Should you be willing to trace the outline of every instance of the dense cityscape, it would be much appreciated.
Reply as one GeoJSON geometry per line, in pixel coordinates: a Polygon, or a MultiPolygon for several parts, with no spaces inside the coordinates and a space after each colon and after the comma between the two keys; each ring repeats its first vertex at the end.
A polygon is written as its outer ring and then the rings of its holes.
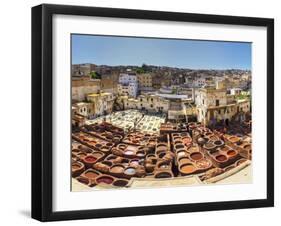
{"type": "Polygon", "coordinates": [[[195,185],[215,183],[251,183],[251,71],[234,69],[224,70],[198,70],[160,66],[144,64],[140,66],[111,66],[86,63],[84,64],[72,64],[72,190],[80,190],[94,188],[146,187],[180,185],[195,185]]]}

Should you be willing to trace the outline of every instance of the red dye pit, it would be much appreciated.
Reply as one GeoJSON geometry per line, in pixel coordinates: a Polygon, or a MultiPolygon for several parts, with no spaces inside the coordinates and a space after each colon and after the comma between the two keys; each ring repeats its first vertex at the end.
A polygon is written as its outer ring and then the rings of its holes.
{"type": "Polygon", "coordinates": [[[113,181],[114,180],[110,177],[101,177],[97,179],[97,182],[100,183],[111,184],[113,181]]]}

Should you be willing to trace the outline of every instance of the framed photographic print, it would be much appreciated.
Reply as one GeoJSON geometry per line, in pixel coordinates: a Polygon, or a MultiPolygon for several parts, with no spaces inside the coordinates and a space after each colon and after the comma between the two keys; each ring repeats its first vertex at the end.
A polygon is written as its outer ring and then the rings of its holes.
{"type": "Polygon", "coordinates": [[[245,208],[268,207],[274,206],[274,19],[152,11],[43,4],[32,8],[32,217],[41,221],[48,221],[142,215],[245,208]]]}

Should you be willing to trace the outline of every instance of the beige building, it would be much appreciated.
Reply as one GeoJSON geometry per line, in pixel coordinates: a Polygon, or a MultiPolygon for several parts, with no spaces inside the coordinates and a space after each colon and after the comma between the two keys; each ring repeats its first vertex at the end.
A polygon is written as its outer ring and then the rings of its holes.
{"type": "Polygon", "coordinates": [[[118,90],[117,89],[118,79],[119,75],[116,73],[112,73],[110,74],[105,74],[101,76],[101,90],[104,92],[110,92],[116,94],[117,94],[118,90]]]}
{"type": "Polygon", "coordinates": [[[100,92],[101,88],[101,80],[99,79],[90,79],[89,76],[84,76],[82,77],[72,77],[72,100],[82,102],[80,101],[85,101],[87,94],[92,93],[96,93],[100,92]]]}
{"type": "Polygon", "coordinates": [[[80,102],[72,104],[72,113],[73,115],[76,114],[86,117],[92,116],[94,113],[93,104],[91,103],[83,102],[80,102]]]}
{"type": "Polygon", "coordinates": [[[133,109],[146,110],[150,112],[167,112],[169,108],[169,101],[164,98],[158,96],[154,94],[142,94],[144,95],[140,95],[136,98],[130,98],[126,96],[124,97],[123,98],[124,109],[133,109]]]}
{"type": "Polygon", "coordinates": [[[87,95],[87,99],[93,106],[93,115],[96,116],[100,116],[106,114],[108,114],[112,112],[115,98],[113,94],[104,92],[105,93],[97,93],[89,94],[87,95]]]}
{"type": "Polygon", "coordinates": [[[192,102],[192,99],[188,99],[186,95],[166,94],[149,94],[140,95],[136,98],[122,97],[124,109],[133,109],[144,110],[150,112],[158,113],[162,112],[167,114],[167,118],[172,121],[188,121],[188,115],[194,115],[194,108],[191,108],[187,105],[192,102]]]}
{"type": "Polygon", "coordinates": [[[232,119],[237,113],[241,112],[246,113],[250,111],[250,102],[248,99],[242,100],[236,100],[233,95],[227,95],[227,91],[225,87],[224,81],[217,81],[216,87],[202,88],[196,90],[195,95],[195,101],[197,109],[197,120],[205,125],[209,124],[212,120],[219,121],[228,121],[232,119]]]}
{"type": "Polygon", "coordinates": [[[139,88],[141,90],[151,89],[152,87],[152,75],[148,73],[144,73],[146,74],[138,74],[137,77],[139,88]]]}

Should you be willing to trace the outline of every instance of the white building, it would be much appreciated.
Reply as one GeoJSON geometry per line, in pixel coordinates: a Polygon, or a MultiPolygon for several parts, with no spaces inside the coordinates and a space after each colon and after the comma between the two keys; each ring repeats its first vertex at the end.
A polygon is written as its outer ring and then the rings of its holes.
{"type": "Polygon", "coordinates": [[[119,82],[117,86],[118,94],[121,95],[127,95],[135,98],[137,96],[138,88],[138,82],[137,75],[134,73],[131,72],[127,73],[121,73],[119,76],[119,82]]]}
{"type": "Polygon", "coordinates": [[[203,77],[196,77],[194,81],[193,82],[193,87],[203,87],[206,83],[206,79],[203,77]]]}

